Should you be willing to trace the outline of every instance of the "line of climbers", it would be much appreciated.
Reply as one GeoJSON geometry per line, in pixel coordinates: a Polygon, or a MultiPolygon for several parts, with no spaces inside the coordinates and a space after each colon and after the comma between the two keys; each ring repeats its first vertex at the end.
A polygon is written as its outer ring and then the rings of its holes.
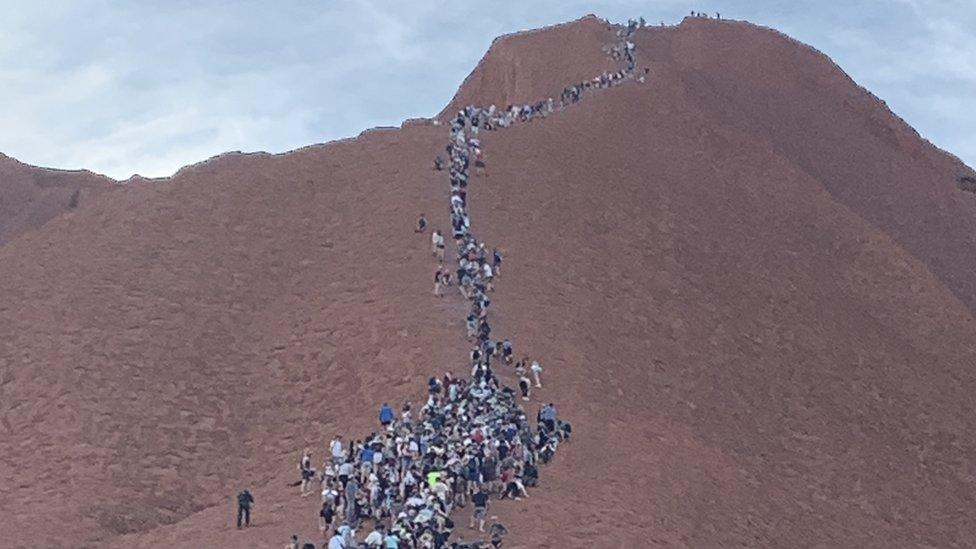
{"type": "MultiPolygon", "coordinates": [[[[542,388],[540,363],[527,357],[516,361],[512,343],[507,339],[493,340],[488,314],[495,279],[500,275],[502,256],[474,236],[467,211],[469,168],[473,162],[476,176],[488,177],[479,134],[553,113],[579,101],[589,89],[612,87],[635,77],[634,44],[628,39],[644,23],[632,20],[617,32],[618,42],[607,53],[626,64],[624,69],[567,87],[557,102],[553,99],[501,109],[466,106],[451,120],[450,139],[445,149],[449,159],[451,223],[457,254],[457,269],[453,274],[461,294],[472,305],[465,321],[470,342],[470,379],[457,379],[449,373],[428,379],[426,403],[418,410],[407,400],[398,413],[385,402],[379,410],[379,430],[345,445],[339,435],[330,442],[327,458],[318,473],[313,468],[311,450],[306,449],[299,462],[301,495],[313,495],[317,479],[321,489],[320,530],[328,537],[327,549],[350,549],[354,547],[398,549],[484,548],[485,541],[449,541],[455,527],[451,511],[472,504],[469,526],[487,534],[492,547],[501,547],[507,529],[495,520],[485,529],[492,494],[500,499],[528,497],[527,489],[538,485],[540,463],[549,463],[560,443],[571,438],[571,424],[558,418],[554,403],[542,405],[533,425],[518,399],[529,400],[531,387],[542,388]],[[518,379],[519,393],[501,381],[494,370],[499,366],[512,369],[518,379]],[[356,532],[367,519],[374,527],[357,546],[356,532]]],[[[453,285],[452,274],[443,265],[445,243],[441,231],[432,231],[431,252],[440,262],[435,274],[435,295],[440,295],[441,287],[453,285]]],[[[239,498],[239,528],[244,514],[248,523],[253,496],[245,490],[239,498]]],[[[315,548],[313,543],[301,544],[294,535],[288,549],[315,548]]],[[[422,213],[415,232],[425,233],[429,224],[422,213]]],[[[444,161],[438,156],[434,168],[443,171],[444,161]]]]}

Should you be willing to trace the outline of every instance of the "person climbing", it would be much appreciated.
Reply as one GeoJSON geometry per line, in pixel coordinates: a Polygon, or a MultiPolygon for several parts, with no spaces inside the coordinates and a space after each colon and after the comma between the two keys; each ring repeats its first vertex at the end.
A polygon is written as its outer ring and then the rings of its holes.
{"type": "Polygon", "coordinates": [[[425,233],[428,223],[424,213],[421,213],[418,219],[417,223],[417,227],[415,230],[416,233],[425,233]]]}
{"type": "Polygon", "coordinates": [[[436,257],[442,262],[444,258],[444,252],[445,242],[444,237],[440,230],[434,230],[431,235],[431,254],[436,257]]]}
{"type": "Polygon", "coordinates": [[[343,447],[342,438],[340,435],[336,435],[330,444],[330,449],[333,465],[339,465],[344,461],[345,453],[343,447]]]}
{"type": "MultiPolygon", "coordinates": [[[[485,287],[485,291],[493,291],[494,287],[492,281],[493,279],[491,266],[486,262],[481,265],[480,269],[480,281],[485,287]]],[[[475,273],[476,280],[479,275],[479,273],[475,273]]]]}
{"type": "Polygon", "coordinates": [[[514,350],[513,345],[509,339],[505,337],[501,343],[502,358],[507,365],[511,365],[514,359],[513,354],[514,350]]]}
{"type": "Polygon", "coordinates": [[[377,524],[374,530],[369,533],[364,540],[363,543],[368,549],[380,549],[383,547],[386,530],[384,524],[377,524]]]}
{"type": "Polygon", "coordinates": [[[338,469],[338,477],[341,484],[344,488],[349,484],[350,479],[354,472],[354,467],[352,461],[351,463],[352,456],[349,457],[351,458],[341,463],[338,469]]]}
{"type": "Polygon", "coordinates": [[[489,529],[489,538],[491,544],[494,549],[500,549],[503,544],[503,538],[508,534],[508,530],[499,522],[497,522],[497,517],[493,517],[494,522],[491,525],[489,529]]]}
{"type": "Polygon", "coordinates": [[[484,533],[485,519],[487,515],[489,504],[489,494],[485,490],[483,485],[479,485],[478,489],[472,496],[472,501],[474,508],[470,522],[469,527],[473,529],[477,520],[478,523],[478,530],[484,533]]]}
{"type": "Polygon", "coordinates": [[[237,496],[238,509],[237,518],[237,528],[240,529],[244,527],[250,526],[251,518],[251,511],[255,502],[254,498],[249,490],[245,488],[237,496]]]}
{"type": "Polygon", "coordinates": [[[285,545],[285,549],[301,549],[301,545],[298,538],[298,534],[293,534],[288,544],[285,545]]]}
{"type": "Polygon", "coordinates": [[[557,417],[555,405],[552,403],[547,403],[540,411],[539,417],[541,423],[545,425],[550,433],[554,432],[556,428],[556,421],[557,417]]]}
{"type": "Polygon", "coordinates": [[[328,531],[334,520],[335,510],[331,501],[324,501],[319,513],[319,525],[322,532],[328,531]]]}
{"type": "Polygon", "coordinates": [[[310,449],[306,448],[298,465],[298,468],[300,472],[300,494],[304,497],[312,494],[312,480],[316,474],[312,466],[311,456],[312,454],[310,449]]]}
{"type": "Polygon", "coordinates": [[[434,169],[437,171],[442,171],[443,169],[443,161],[442,159],[439,155],[435,157],[434,162],[434,169]]]}
{"type": "Polygon", "coordinates": [[[444,258],[445,248],[445,239],[442,233],[438,229],[437,233],[437,237],[434,243],[434,255],[439,261],[443,262],[444,258]]]}
{"type": "Polygon", "coordinates": [[[329,540],[328,545],[328,549],[347,549],[347,546],[345,536],[337,529],[334,534],[329,540]]]}
{"type": "Polygon", "coordinates": [[[542,368],[538,360],[533,360],[530,367],[532,375],[534,379],[536,388],[541,388],[542,386],[540,378],[542,372],[542,368]]]}
{"type": "Polygon", "coordinates": [[[486,169],[485,156],[483,152],[480,148],[475,148],[475,169],[476,175],[488,177],[486,169]]]}
{"type": "Polygon", "coordinates": [[[393,409],[387,404],[389,403],[384,402],[381,407],[379,413],[379,420],[381,424],[384,428],[388,428],[395,418],[395,413],[393,409]]]}
{"type": "Polygon", "coordinates": [[[345,521],[350,524],[356,524],[358,520],[357,497],[360,486],[357,477],[353,476],[346,482],[344,494],[346,503],[345,521]]]}
{"type": "Polygon", "coordinates": [[[434,275],[434,288],[433,292],[435,296],[440,297],[442,296],[441,292],[441,288],[443,284],[443,278],[444,274],[441,266],[436,269],[434,275]]]}
{"type": "Polygon", "coordinates": [[[508,475],[503,481],[504,489],[500,499],[504,499],[507,497],[511,497],[515,500],[528,497],[528,495],[522,480],[514,469],[508,469],[508,475]]]}
{"type": "Polygon", "coordinates": [[[524,485],[529,487],[533,487],[537,486],[538,482],[539,474],[537,467],[531,462],[527,462],[523,469],[523,481],[524,485]]]}
{"type": "Polygon", "coordinates": [[[451,272],[445,267],[441,264],[441,281],[443,286],[447,287],[452,284],[451,277],[451,272]]]}
{"type": "Polygon", "coordinates": [[[526,377],[524,370],[518,373],[519,377],[518,381],[520,390],[522,394],[522,400],[528,401],[530,398],[530,389],[531,383],[528,377],[526,377]]]}

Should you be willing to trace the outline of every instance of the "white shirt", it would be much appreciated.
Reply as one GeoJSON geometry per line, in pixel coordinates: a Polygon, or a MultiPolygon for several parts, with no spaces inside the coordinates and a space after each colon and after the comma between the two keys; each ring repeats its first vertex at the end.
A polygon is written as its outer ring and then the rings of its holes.
{"type": "Polygon", "coordinates": [[[334,535],[330,540],[328,545],[328,549],[345,549],[346,545],[342,537],[338,535],[334,535]]]}
{"type": "Polygon", "coordinates": [[[340,458],[344,455],[343,447],[342,443],[338,440],[333,440],[330,444],[331,453],[333,457],[340,458]]]}
{"type": "Polygon", "coordinates": [[[379,531],[374,530],[364,539],[364,543],[368,546],[373,547],[380,547],[383,542],[383,535],[378,532],[379,531]]]}

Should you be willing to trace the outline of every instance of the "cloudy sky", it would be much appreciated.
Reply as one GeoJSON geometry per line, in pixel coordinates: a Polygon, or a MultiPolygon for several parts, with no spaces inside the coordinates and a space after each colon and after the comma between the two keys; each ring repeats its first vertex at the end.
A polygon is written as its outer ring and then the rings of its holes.
{"type": "Polygon", "coordinates": [[[281,152],[309,144],[355,135],[364,129],[439,112],[497,35],[570,20],[591,12],[617,22],[642,14],[649,22],[673,24],[693,9],[772,26],[821,50],[933,142],[976,167],[976,40],[970,32],[976,25],[972,0],[770,0],[518,1],[412,0],[408,2],[355,0],[251,1],[170,0],[150,3],[103,0],[0,1],[0,151],[33,165],[88,169],[122,179],[134,174],[168,176],[180,167],[229,150],[281,152]]]}

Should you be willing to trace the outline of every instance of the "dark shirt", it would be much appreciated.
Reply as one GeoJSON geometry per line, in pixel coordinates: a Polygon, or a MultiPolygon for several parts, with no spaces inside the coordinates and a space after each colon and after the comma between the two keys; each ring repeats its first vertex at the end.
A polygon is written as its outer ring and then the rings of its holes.
{"type": "Polygon", "coordinates": [[[485,492],[476,492],[472,497],[472,501],[475,507],[486,508],[488,504],[489,499],[489,495],[485,492]]]}
{"type": "Polygon", "coordinates": [[[254,498],[248,490],[245,490],[239,493],[237,497],[239,506],[248,508],[254,503],[254,498]]]}

